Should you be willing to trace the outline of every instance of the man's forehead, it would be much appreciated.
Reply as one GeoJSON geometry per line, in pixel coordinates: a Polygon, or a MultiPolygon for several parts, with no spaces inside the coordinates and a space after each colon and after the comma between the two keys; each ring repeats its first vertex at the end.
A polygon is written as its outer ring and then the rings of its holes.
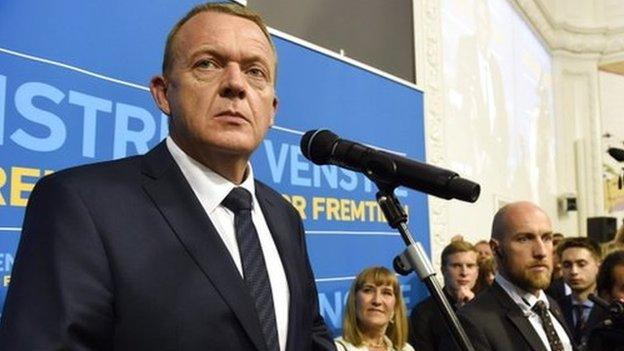
{"type": "Polygon", "coordinates": [[[572,247],[565,249],[562,253],[562,261],[565,260],[571,260],[571,261],[590,258],[593,258],[592,252],[586,248],[582,247],[572,247]]]}
{"type": "Polygon", "coordinates": [[[268,39],[258,24],[249,19],[231,14],[211,11],[207,11],[196,14],[180,27],[173,44],[174,48],[184,45],[195,45],[209,42],[215,44],[222,42],[225,43],[235,38],[239,38],[245,40],[245,49],[251,49],[258,52],[268,54],[274,61],[275,55],[272,46],[268,39]]]}
{"type": "Polygon", "coordinates": [[[449,255],[448,259],[449,263],[469,261],[476,261],[477,257],[477,252],[473,251],[463,251],[461,252],[457,252],[450,255],[449,255]]]}
{"type": "Polygon", "coordinates": [[[507,220],[507,224],[510,233],[535,233],[533,234],[553,233],[550,220],[545,213],[538,209],[533,210],[523,211],[519,211],[515,213],[509,213],[507,220]]]}

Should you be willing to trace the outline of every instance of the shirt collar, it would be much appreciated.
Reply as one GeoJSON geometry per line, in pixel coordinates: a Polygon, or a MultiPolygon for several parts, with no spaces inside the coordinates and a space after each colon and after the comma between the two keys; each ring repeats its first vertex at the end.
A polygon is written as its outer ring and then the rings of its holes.
{"type": "Polygon", "coordinates": [[[535,295],[525,290],[520,288],[505,278],[500,274],[496,274],[495,280],[507,293],[512,299],[522,310],[526,314],[531,313],[531,306],[532,308],[539,299],[544,302],[547,308],[550,308],[549,302],[543,290],[539,290],[538,296],[535,295]]]}
{"type": "Polygon", "coordinates": [[[571,301],[573,306],[578,305],[582,305],[586,307],[587,308],[593,308],[594,302],[588,299],[582,302],[574,298],[576,297],[572,296],[571,297],[571,301]]]}
{"type": "MultiPolygon", "coordinates": [[[[166,139],[166,144],[169,151],[202,204],[208,213],[212,213],[221,203],[233,188],[239,186],[244,188],[250,192],[255,200],[255,187],[252,167],[250,163],[247,164],[247,175],[244,181],[239,185],[233,183],[191,157],[180,148],[169,135],[166,139]]],[[[253,201],[254,206],[256,201],[253,201]]]]}

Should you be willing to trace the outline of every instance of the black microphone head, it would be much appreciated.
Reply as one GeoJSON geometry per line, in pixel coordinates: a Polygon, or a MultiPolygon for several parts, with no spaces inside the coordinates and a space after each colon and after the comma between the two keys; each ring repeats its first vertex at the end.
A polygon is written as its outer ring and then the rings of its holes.
{"type": "Polygon", "coordinates": [[[448,193],[451,194],[452,198],[468,202],[475,202],[478,198],[480,194],[480,185],[476,183],[466,179],[459,177],[455,177],[449,181],[448,188],[448,193]]]}
{"type": "Polygon", "coordinates": [[[300,146],[303,155],[317,165],[327,165],[331,157],[334,145],[339,138],[336,134],[326,129],[320,129],[318,130],[311,130],[305,133],[301,139],[300,146]]]}
{"type": "Polygon", "coordinates": [[[608,149],[608,153],[616,160],[619,162],[624,162],[624,149],[612,147],[608,149]]]}

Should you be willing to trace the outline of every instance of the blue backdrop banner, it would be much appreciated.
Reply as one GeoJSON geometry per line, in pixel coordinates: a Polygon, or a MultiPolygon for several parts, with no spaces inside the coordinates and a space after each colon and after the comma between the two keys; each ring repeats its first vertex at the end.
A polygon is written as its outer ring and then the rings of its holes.
{"type": "MultiPolygon", "coordinates": [[[[36,181],[46,174],[75,165],[107,160],[145,152],[167,136],[167,119],[153,103],[147,85],[152,75],[160,72],[164,40],[169,29],[195,2],[189,1],[144,0],[128,2],[114,1],[110,2],[7,0],[0,5],[0,304],[4,302],[28,197],[36,181]]],[[[423,93],[408,84],[400,83],[312,48],[304,43],[274,32],[279,59],[277,93],[280,101],[276,123],[252,159],[255,175],[282,193],[300,212],[306,228],[308,247],[318,286],[321,311],[331,329],[340,334],[343,307],[349,287],[355,275],[365,267],[373,265],[391,266],[393,258],[404,246],[400,236],[388,227],[375,201],[376,186],[361,174],[331,166],[317,167],[304,158],[299,147],[300,136],[307,130],[327,128],[344,137],[420,160],[424,160],[423,93]]],[[[427,202],[426,195],[400,188],[395,192],[410,214],[410,229],[428,251],[430,246],[427,202]]],[[[425,288],[414,278],[401,278],[408,308],[425,295],[425,288]]]]}

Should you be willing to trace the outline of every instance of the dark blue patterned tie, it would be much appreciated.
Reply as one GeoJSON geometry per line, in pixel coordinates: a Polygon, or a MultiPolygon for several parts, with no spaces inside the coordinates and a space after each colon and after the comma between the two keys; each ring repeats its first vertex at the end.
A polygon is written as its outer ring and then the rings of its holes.
{"type": "Polygon", "coordinates": [[[538,300],[532,308],[533,311],[539,316],[542,323],[542,326],[547,336],[548,342],[552,351],[563,351],[564,349],[561,341],[556,331],[549,314],[548,309],[543,301],[538,300]]]}
{"type": "Polygon", "coordinates": [[[228,195],[221,204],[235,213],[235,230],[242,263],[244,280],[254,301],[260,323],[269,351],[279,351],[279,345],[272,292],[264,258],[258,235],[251,218],[252,198],[250,192],[241,187],[235,187],[228,195]]]}
{"type": "Polygon", "coordinates": [[[584,310],[587,306],[580,304],[574,304],[573,307],[574,314],[576,315],[576,323],[574,327],[573,334],[574,341],[577,345],[581,343],[584,329],[585,329],[585,322],[586,324],[584,310]]]}

